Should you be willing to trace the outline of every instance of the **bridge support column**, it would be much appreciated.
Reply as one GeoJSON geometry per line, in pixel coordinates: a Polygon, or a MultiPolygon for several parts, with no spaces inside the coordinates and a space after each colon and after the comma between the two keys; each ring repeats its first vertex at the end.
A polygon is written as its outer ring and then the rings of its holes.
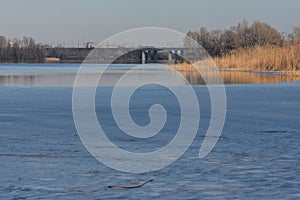
{"type": "Polygon", "coordinates": [[[179,59],[181,55],[181,51],[179,50],[177,50],[174,56],[175,56],[175,64],[178,64],[180,59],[179,59]]]}
{"type": "Polygon", "coordinates": [[[141,53],[142,53],[142,58],[141,61],[142,59],[142,64],[146,64],[146,54],[143,50],[141,53]]]}
{"type": "Polygon", "coordinates": [[[169,50],[168,55],[168,63],[169,65],[173,64],[172,54],[169,50]]]}
{"type": "Polygon", "coordinates": [[[148,62],[146,63],[151,63],[152,59],[152,51],[150,50],[148,50],[147,57],[148,62]]]}
{"type": "Polygon", "coordinates": [[[154,63],[157,63],[158,57],[158,55],[157,50],[154,50],[154,56],[153,54],[154,63]]]}

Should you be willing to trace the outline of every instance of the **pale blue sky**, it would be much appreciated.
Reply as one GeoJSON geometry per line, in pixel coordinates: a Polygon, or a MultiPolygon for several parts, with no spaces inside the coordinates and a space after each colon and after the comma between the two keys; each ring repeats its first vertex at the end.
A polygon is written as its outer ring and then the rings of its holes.
{"type": "Polygon", "coordinates": [[[293,26],[300,26],[300,0],[244,0],[207,0],[207,1],[195,0],[87,0],[0,0],[0,35],[4,35],[10,38],[14,37],[31,36],[44,43],[52,43],[63,42],[73,44],[82,43],[85,41],[95,41],[99,42],[113,34],[132,28],[148,26],[156,26],[174,29],[185,33],[189,30],[197,30],[202,26],[210,28],[224,28],[232,26],[245,19],[251,22],[254,20],[260,20],[269,23],[280,31],[290,32],[293,26]]]}

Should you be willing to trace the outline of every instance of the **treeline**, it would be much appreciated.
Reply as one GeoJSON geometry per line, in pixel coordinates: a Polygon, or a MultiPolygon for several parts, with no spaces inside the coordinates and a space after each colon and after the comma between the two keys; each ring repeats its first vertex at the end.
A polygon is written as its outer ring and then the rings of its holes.
{"type": "Polygon", "coordinates": [[[5,36],[0,36],[0,63],[43,63],[45,60],[45,51],[41,44],[37,44],[33,38],[29,37],[23,37],[23,39],[20,39],[16,38],[11,40],[4,37],[5,36]]]}
{"type": "Polygon", "coordinates": [[[293,44],[298,42],[300,37],[300,27],[295,27],[293,32],[289,34],[281,33],[274,28],[270,25],[260,21],[256,21],[251,24],[244,20],[236,25],[228,29],[220,30],[222,29],[209,30],[203,26],[199,31],[189,31],[187,35],[196,41],[213,57],[218,57],[223,56],[229,53],[234,50],[256,46],[276,46],[281,47],[285,45],[293,44]]]}

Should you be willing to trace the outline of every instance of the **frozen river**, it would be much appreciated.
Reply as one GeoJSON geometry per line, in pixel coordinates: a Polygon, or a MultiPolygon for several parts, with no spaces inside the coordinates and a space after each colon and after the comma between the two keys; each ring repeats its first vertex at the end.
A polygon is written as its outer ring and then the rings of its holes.
{"type": "MultiPolygon", "coordinates": [[[[210,114],[210,101],[207,89],[202,85],[194,85],[193,87],[199,99],[201,108],[201,117],[199,131],[192,145],[181,158],[169,166],[158,171],[141,174],[123,173],[106,167],[89,154],[80,140],[75,127],[72,114],[72,88],[69,84],[72,80],[76,67],[42,66],[20,66],[0,65],[0,199],[142,199],[234,199],[296,199],[300,198],[300,82],[260,84],[229,84],[225,86],[228,106],[225,124],[221,137],[211,153],[204,159],[198,159],[199,149],[209,122],[210,114]],[[145,181],[151,179],[155,180],[141,188],[130,190],[121,190],[107,189],[108,185],[130,185],[132,181],[145,181]],[[65,74],[67,78],[50,79],[44,83],[42,79],[35,79],[43,73],[65,74]]],[[[98,88],[96,96],[96,109],[101,126],[105,127],[109,138],[124,149],[135,151],[142,145],[145,152],[164,146],[173,138],[178,118],[178,107],[178,103],[166,88],[153,85],[140,89],[134,98],[131,113],[134,120],[143,125],[147,124],[147,105],[159,103],[165,106],[167,111],[172,114],[160,136],[145,140],[138,140],[122,134],[112,119],[109,101],[112,89],[108,83],[107,87],[98,88]]]]}

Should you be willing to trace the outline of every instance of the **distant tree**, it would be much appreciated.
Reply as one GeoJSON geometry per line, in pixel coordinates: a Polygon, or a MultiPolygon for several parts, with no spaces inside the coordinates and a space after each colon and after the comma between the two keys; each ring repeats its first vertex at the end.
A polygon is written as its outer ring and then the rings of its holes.
{"type": "Polygon", "coordinates": [[[250,28],[250,32],[248,37],[249,37],[251,46],[252,45],[258,45],[262,46],[267,45],[281,45],[283,42],[282,36],[276,29],[269,25],[265,23],[259,21],[255,21],[250,28]]]}
{"type": "Polygon", "coordinates": [[[234,29],[236,34],[235,35],[235,41],[237,48],[242,48],[247,47],[253,45],[251,42],[251,33],[249,23],[245,20],[241,21],[243,22],[238,23],[238,24],[234,29]]]}
{"type": "Polygon", "coordinates": [[[291,34],[289,34],[289,37],[292,42],[299,42],[300,40],[300,27],[299,26],[297,27],[293,27],[293,30],[291,34]]]}
{"type": "Polygon", "coordinates": [[[11,42],[12,49],[11,56],[14,63],[19,63],[21,59],[20,59],[22,56],[22,52],[20,47],[21,43],[21,42],[18,38],[14,38],[11,42]]]}
{"type": "Polygon", "coordinates": [[[293,33],[298,40],[300,37],[300,27],[294,27],[293,29],[293,33]]]}
{"type": "Polygon", "coordinates": [[[4,36],[0,36],[0,62],[4,62],[7,58],[7,47],[6,49],[7,45],[7,41],[5,37],[4,36]]]}
{"type": "Polygon", "coordinates": [[[185,35],[188,36],[184,38],[184,44],[186,47],[190,47],[193,46],[193,41],[197,42],[198,44],[199,42],[199,33],[190,31],[185,35]]]}
{"type": "Polygon", "coordinates": [[[207,28],[202,27],[199,32],[199,44],[207,51],[208,51],[209,54],[212,54],[213,49],[213,45],[210,32],[209,32],[207,28]]]}
{"type": "MultiPolygon", "coordinates": [[[[209,31],[207,28],[203,27],[197,32],[190,31],[186,34],[192,38],[196,41],[212,56],[221,56],[228,53],[233,50],[241,48],[245,48],[257,45],[261,46],[270,45],[282,45],[284,41],[282,36],[276,29],[269,25],[263,22],[257,21],[250,25],[245,19],[243,21],[234,26],[229,29],[222,30],[218,29],[209,31]]],[[[293,31],[292,37],[296,40],[295,38],[300,38],[300,27],[294,29],[294,33],[293,31]]]]}
{"type": "Polygon", "coordinates": [[[222,50],[221,54],[225,54],[228,53],[233,50],[236,49],[235,37],[236,33],[234,32],[233,28],[229,30],[226,29],[222,34],[220,39],[221,43],[222,50]]]}
{"type": "Polygon", "coordinates": [[[221,38],[222,34],[222,30],[218,29],[214,30],[213,29],[210,33],[210,36],[212,47],[209,51],[211,52],[208,52],[212,55],[217,56],[221,56],[222,50],[223,52],[222,47],[222,43],[221,38]]]}
{"type": "Polygon", "coordinates": [[[15,63],[39,63],[44,62],[45,56],[45,50],[43,49],[41,44],[36,44],[35,40],[34,39],[29,37],[25,37],[21,40],[17,38],[16,38],[12,40],[7,39],[3,36],[0,36],[0,62],[15,63]]]}
{"type": "Polygon", "coordinates": [[[7,41],[5,37],[4,36],[0,36],[0,47],[1,49],[6,48],[7,41]]]}

